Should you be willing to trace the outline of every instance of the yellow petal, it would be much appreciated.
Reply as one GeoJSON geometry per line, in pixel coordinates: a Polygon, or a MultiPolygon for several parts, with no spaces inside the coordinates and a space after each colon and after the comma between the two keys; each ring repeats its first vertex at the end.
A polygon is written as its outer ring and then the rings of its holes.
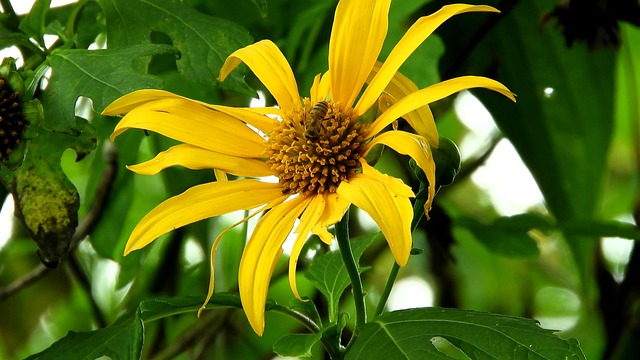
{"type": "Polygon", "coordinates": [[[217,182],[218,181],[227,181],[229,180],[226,172],[223,171],[218,169],[214,169],[214,176],[217,182]]]}
{"type": "Polygon", "coordinates": [[[396,45],[388,56],[380,70],[369,84],[355,107],[357,113],[361,115],[367,111],[375,102],[394,76],[400,67],[419,45],[423,43],[440,25],[453,16],[459,14],[467,12],[479,12],[483,11],[494,12],[499,12],[495,8],[488,6],[478,6],[462,4],[454,4],[445,6],[435,13],[422,17],[415,22],[396,45]]]}
{"type": "Polygon", "coordinates": [[[219,81],[223,81],[233,69],[234,70],[242,61],[247,65],[275,98],[281,109],[291,109],[295,107],[299,107],[301,103],[296,81],[292,70],[286,58],[274,43],[268,40],[263,40],[240,49],[231,54],[226,60],[220,71],[219,81]]]}
{"type": "Polygon", "coordinates": [[[164,90],[148,89],[138,90],[125,95],[114,101],[103,110],[102,115],[112,116],[126,113],[141,105],[152,101],[171,98],[182,98],[180,96],[164,90]]]}
{"type": "Polygon", "coordinates": [[[460,91],[472,88],[484,88],[498,92],[515,102],[515,96],[503,85],[497,81],[485,77],[473,76],[463,76],[435,84],[408,95],[400,100],[379,116],[369,128],[365,136],[368,138],[374,136],[395,120],[416,109],[460,91]]]}
{"type": "Polygon", "coordinates": [[[317,223],[324,211],[325,205],[325,201],[323,195],[318,195],[313,197],[311,201],[300,218],[300,222],[296,229],[297,236],[291,251],[289,263],[289,281],[293,294],[300,300],[302,300],[297,289],[296,274],[297,264],[300,253],[308,237],[310,231],[317,223]]]}
{"type": "Polygon", "coordinates": [[[344,181],[339,185],[337,193],[370,215],[377,224],[387,241],[396,262],[401,266],[406,265],[410,254],[412,243],[410,227],[413,213],[410,199],[393,191],[397,186],[399,179],[395,179],[380,173],[369,166],[367,173],[357,174],[351,177],[348,181],[344,181]]]}
{"type": "Polygon", "coordinates": [[[155,101],[139,106],[127,114],[116,126],[111,136],[112,141],[121,133],[131,128],[145,129],[156,132],[179,141],[217,152],[237,156],[258,158],[263,155],[266,145],[265,139],[238,119],[224,113],[212,110],[182,99],[166,99],[155,101]]]}
{"type": "Polygon", "coordinates": [[[260,219],[249,240],[244,250],[239,267],[239,290],[241,301],[249,322],[256,333],[261,336],[264,330],[264,313],[269,284],[273,271],[282,252],[282,245],[293,227],[296,219],[311,200],[311,197],[297,196],[289,201],[274,207],[260,219]]]}
{"type": "Polygon", "coordinates": [[[387,33],[388,25],[388,14],[391,1],[387,0],[374,1],[368,0],[343,0],[338,3],[332,29],[329,47],[329,67],[331,79],[331,89],[333,101],[339,101],[345,107],[351,107],[363,86],[378,57],[387,33]]]}
{"type": "Polygon", "coordinates": [[[428,195],[424,208],[426,217],[429,218],[428,214],[430,210],[435,194],[436,183],[435,182],[435,165],[429,145],[423,137],[403,131],[387,131],[375,137],[368,145],[367,153],[374,146],[378,144],[385,144],[401,154],[408,155],[414,159],[419,167],[423,170],[429,182],[428,195]]]}
{"type": "Polygon", "coordinates": [[[258,214],[268,210],[284,202],[289,196],[285,195],[275,200],[255,211],[250,214],[241,220],[235,223],[227,228],[218,235],[214,241],[210,253],[210,277],[208,291],[207,295],[203,304],[198,311],[198,318],[208,303],[212,297],[215,285],[215,257],[216,251],[220,241],[227,232],[239,225],[244,223],[258,214]]]}
{"type": "Polygon", "coordinates": [[[175,229],[201,220],[239,210],[248,210],[269,202],[282,196],[282,185],[261,182],[254,180],[233,180],[235,181],[206,183],[192,187],[180,194],[166,200],[149,212],[136,226],[130,236],[125,248],[125,255],[134,250],[141,249],[163,234],[175,229]]]}
{"type": "Polygon", "coordinates": [[[186,144],[181,144],[172,147],[165,151],[158,153],[155,158],[145,162],[127,167],[130,170],[139,174],[148,175],[153,175],[168,167],[179,165],[193,170],[210,169],[216,169],[221,170],[225,173],[230,173],[237,176],[258,177],[273,175],[273,171],[267,166],[265,162],[257,159],[244,158],[215,152],[195,146],[186,144]]]}
{"type": "Polygon", "coordinates": [[[333,239],[333,235],[326,228],[335,224],[341,220],[351,203],[347,200],[335,193],[330,193],[328,194],[323,194],[325,205],[324,212],[312,230],[313,233],[319,236],[322,241],[330,246],[333,239]]]}
{"type": "MultiPolygon", "coordinates": [[[[161,90],[148,89],[144,90],[139,90],[123,96],[112,103],[101,113],[104,115],[117,115],[126,113],[142,105],[156,100],[171,99],[179,99],[196,104],[218,111],[226,113],[236,118],[241,121],[253,126],[266,133],[271,132],[277,124],[277,121],[268,117],[259,115],[260,114],[269,113],[265,110],[264,113],[261,109],[243,108],[237,108],[218,105],[214,105],[180,96],[167,91],[161,90]]],[[[279,113],[279,110],[272,108],[267,108],[269,109],[279,113]]]]}
{"type": "MultiPolygon", "coordinates": [[[[418,134],[426,138],[431,146],[437,148],[439,145],[439,137],[438,132],[433,115],[428,104],[406,114],[404,118],[415,131],[418,134]]],[[[398,101],[408,95],[419,90],[417,86],[408,78],[399,72],[397,72],[385,89],[378,103],[380,111],[383,112],[398,101]]],[[[372,72],[372,76],[376,74],[382,63],[377,63],[372,72]]]]}

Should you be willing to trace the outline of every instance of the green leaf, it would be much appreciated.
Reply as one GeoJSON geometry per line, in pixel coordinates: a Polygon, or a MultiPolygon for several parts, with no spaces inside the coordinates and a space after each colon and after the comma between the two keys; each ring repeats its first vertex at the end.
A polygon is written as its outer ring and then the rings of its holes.
{"type": "Polygon", "coordinates": [[[280,356],[285,357],[312,357],[311,349],[322,337],[322,333],[318,333],[314,334],[288,334],[283,336],[276,341],[273,346],[273,351],[280,356]]]}
{"type": "Polygon", "coordinates": [[[464,218],[456,219],[456,225],[462,226],[472,232],[476,239],[494,253],[509,257],[520,258],[533,258],[539,256],[539,249],[535,240],[528,234],[531,229],[547,230],[553,227],[549,219],[537,214],[526,213],[508,217],[500,217],[488,224],[481,223],[471,218],[464,218]]]}
{"type": "Polygon", "coordinates": [[[28,14],[23,18],[19,25],[19,29],[23,31],[27,35],[35,39],[41,47],[45,47],[43,36],[45,32],[45,23],[47,12],[49,11],[51,0],[36,0],[28,14]]]}
{"type": "Polygon", "coordinates": [[[45,111],[45,127],[64,132],[74,132],[72,122],[75,116],[75,105],[79,96],[84,96],[92,99],[94,110],[100,112],[112,101],[132,91],[147,88],[162,88],[162,81],[154,76],[146,74],[146,69],[133,61],[141,57],[175,52],[174,48],[164,45],[140,45],[122,49],[110,50],[80,50],[72,49],[55,51],[47,58],[52,70],[52,74],[42,100],[45,111]]]}
{"type": "Polygon", "coordinates": [[[561,226],[563,231],[567,234],[594,237],[617,237],[636,240],[640,240],[640,232],[636,226],[632,224],[616,221],[588,221],[576,220],[563,223],[561,226]]]}
{"type": "MultiPolygon", "coordinates": [[[[108,327],[88,332],[71,332],[47,349],[37,354],[30,356],[28,360],[44,359],[51,360],[65,360],[69,359],[92,360],[105,356],[115,359],[140,359],[144,340],[144,323],[177,314],[191,312],[195,313],[203,301],[203,297],[186,296],[182,297],[151,299],[142,301],[134,314],[127,315],[108,327]]],[[[230,293],[219,293],[213,295],[207,308],[233,307],[241,309],[241,303],[238,294],[230,293]]]]}
{"type": "Polygon", "coordinates": [[[553,331],[540,328],[534,320],[466,310],[433,308],[421,308],[385,313],[373,322],[365,324],[354,344],[347,353],[345,359],[453,359],[438,348],[441,344],[440,338],[445,339],[471,359],[507,359],[511,360],[526,359],[586,359],[575,339],[564,340],[555,335],[553,331]]]}
{"type": "MultiPolygon", "coordinates": [[[[329,305],[329,313],[333,316],[337,314],[339,301],[344,291],[350,283],[347,271],[345,267],[339,249],[322,255],[313,260],[305,274],[305,275],[322,294],[327,298],[329,305]]],[[[352,240],[352,249],[355,260],[358,261],[365,250],[376,238],[382,238],[381,233],[377,233],[360,237],[352,240]]],[[[361,267],[360,272],[364,271],[361,267]]]]}
{"type": "MultiPolygon", "coordinates": [[[[232,22],[203,14],[176,1],[164,0],[99,0],[107,21],[107,35],[109,48],[119,48],[150,43],[150,31],[165,33],[182,55],[176,63],[178,70],[189,79],[207,84],[216,85],[219,71],[227,56],[237,49],[249,44],[252,40],[247,30],[232,22]]],[[[242,72],[236,71],[221,85],[223,88],[251,95],[255,94],[244,82],[242,72]]]]}
{"type": "Polygon", "coordinates": [[[104,356],[114,359],[140,359],[142,352],[144,337],[143,323],[138,312],[135,315],[126,317],[105,328],[87,332],[69,332],[68,335],[55,343],[47,349],[37,354],[28,357],[27,360],[47,359],[48,360],[65,360],[69,359],[88,360],[93,360],[104,356]]]}
{"type": "Polygon", "coordinates": [[[257,7],[260,14],[263,19],[266,19],[268,14],[268,10],[267,1],[265,0],[251,0],[256,6],[257,7]]]}
{"type": "MultiPolygon", "coordinates": [[[[177,314],[191,312],[195,313],[203,304],[204,298],[196,296],[182,296],[184,297],[162,298],[145,300],[140,303],[139,310],[141,318],[145,321],[151,321],[177,314]]],[[[207,309],[221,308],[225,307],[242,308],[240,298],[238,293],[215,293],[212,297],[207,305],[207,309]]]]}

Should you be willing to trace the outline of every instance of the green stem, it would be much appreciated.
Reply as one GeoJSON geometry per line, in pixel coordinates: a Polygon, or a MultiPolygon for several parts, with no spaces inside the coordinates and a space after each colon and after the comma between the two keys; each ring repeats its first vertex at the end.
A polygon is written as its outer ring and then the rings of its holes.
{"type": "Polygon", "coordinates": [[[352,340],[356,337],[360,329],[367,321],[363,287],[358,266],[354,258],[350,244],[348,224],[349,220],[349,211],[347,211],[341,221],[336,224],[336,236],[339,248],[352,285],[352,289],[356,311],[356,326],[352,340]]]}
{"type": "MultiPolygon", "coordinates": [[[[377,306],[373,317],[377,317],[382,314],[389,296],[398,274],[400,267],[396,262],[394,262],[377,306]]],[[[424,204],[426,203],[427,191],[427,186],[421,183],[414,205],[413,210],[414,215],[412,221],[411,228],[412,232],[414,231],[423,215],[424,215],[424,204]]]]}

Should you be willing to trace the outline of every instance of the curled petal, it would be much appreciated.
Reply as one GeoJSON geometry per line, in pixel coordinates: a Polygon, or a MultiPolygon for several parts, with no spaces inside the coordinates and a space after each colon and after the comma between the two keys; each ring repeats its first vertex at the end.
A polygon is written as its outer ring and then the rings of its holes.
{"type": "Polygon", "coordinates": [[[401,131],[387,131],[375,137],[368,145],[367,153],[374,145],[383,144],[389,146],[397,152],[412,157],[425,174],[429,182],[428,195],[425,205],[425,215],[429,218],[428,214],[430,210],[435,194],[435,163],[432,156],[431,150],[425,139],[421,136],[401,131]]]}
{"type": "Polygon", "coordinates": [[[364,173],[352,176],[348,181],[343,181],[338,188],[337,193],[370,215],[377,224],[387,241],[396,262],[401,266],[406,265],[409,257],[412,244],[411,232],[410,228],[413,212],[408,195],[413,193],[409,187],[405,185],[398,179],[382,174],[362,161],[364,173]],[[399,189],[401,193],[395,192],[399,189]]]}
{"type": "Polygon", "coordinates": [[[330,246],[333,239],[333,235],[326,228],[340,221],[351,204],[349,201],[335,193],[330,193],[328,194],[323,194],[325,205],[323,213],[316,223],[312,231],[315,234],[319,236],[322,241],[330,246]]]}
{"type": "Polygon", "coordinates": [[[215,152],[195,146],[187,144],[181,144],[172,147],[165,151],[158,153],[153,159],[136,165],[128,166],[128,169],[139,174],[148,175],[153,175],[168,167],[179,165],[193,170],[210,169],[215,169],[238,176],[259,177],[273,175],[273,171],[268,167],[264,161],[250,158],[244,158],[215,152]]]}
{"type": "Polygon", "coordinates": [[[182,193],[166,200],[152,210],[136,225],[129,238],[125,248],[125,255],[133,251],[144,247],[160,236],[172,230],[201,220],[239,210],[248,210],[267,203],[282,196],[282,185],[261,182],[254,180],[236,180],[208,183],[194,186],[182,193]]]}
{"type": "Polygon", "coordinates": [[[216,251],[220,241],[226,233],[234,228],[239,225],[244,223],[258,214],[268,210],[284,202],[289,196],[282,196],[248,215],[240,221],[230,226],[220,233],[215,239],[211,248],[210,257],[210,279],[209,284],[208,291],[207,295],[203,304],[200,308],[198,312],[199,317],[202,311],[203,311],[213,295],[215,283],[215,257],[216,251]]]}
{"type": "Polygon", "coordinates": [[[420,18],[411,26],[402,38],[395,46],[376,75],[365,90],[355,107],[357,113],[361,115],[369,109],[387,86],[400,67],[415,50],[421,44],[443,23],[450,18],[455,15],[467,12],[499,12],[495,8],[488,6],[481,5],[477,6],[464,4],[455,4],[445,6],[435,13],[420,18]]]}
{"type": "Polygon", "coordinates": [[[365,136],[369,138],[374,136],[387,126],[397,119],[412,111],[460,91],[472,88],[484,88],[498,92],[515,102],[515,95],[499,82],[485,77],[473,76],[463,76],[454,79],[446,80],[415,92],[401,99],[378,117],[369,128],[365,136]]]}
{"type": "Polygon", "coordinates": [[[329,67],[331,79],[331,89],[333,101],[339,101],[344,107],[351,107],[363,86],[378,57],[388,30],[388,14],[391,1],[387,0],[376,1],[366,0],[344,0],[339,2],[336,11],[329,46],[329,67]]]}
{"type": "Polygon", "coordinates": [[[237,50],[228,57],[220,71],[219,81],[223,81],[233,69],[234,70],[242,61],[247,65],[275,98],[281,109],[289,109],[300,106],[301,103],[295,78],[290,66],[285,57],[275,44],[268,40],[263,40],[258,42],[237,50]]]}
{"type": "MultiPolygon", "coordinates": [[[[430,145],[437,148],[439,145],[439,137],[438,132],[433,115],[428,105],[425,105],[405,114],[404,118],[415,131],[418,134],[424,137],[428,140],[430,145]]],[[[397,72],[386,87],[383,94],[380,98],[379,103],[379,107],[382,112],[386,111],[389,107],[408,95],[419,90],[417,86],[408,78],[399,72],[397,72]]],[[[372,72],[372,77],[379,70],[381,63],[378,63],[372,72]]]]}
{"type": "Polygon", "coordinates": [[[264,331],[265,322],[264,317],[265,307],[269,284],[276,264],[282,252],[282,246],[287,236],[291,231],[297,218],[311,201],[311,197],[298,196],[273,208],[260,219],[251,237],[244,250],[239,267],[239,291],[243,308],[254,331],[261,336],[264,331]]]}

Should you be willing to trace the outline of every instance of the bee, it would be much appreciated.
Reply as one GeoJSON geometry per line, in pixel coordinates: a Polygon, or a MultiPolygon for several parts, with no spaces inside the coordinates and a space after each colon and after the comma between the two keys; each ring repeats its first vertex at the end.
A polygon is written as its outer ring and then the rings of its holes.
{"type": "Polygon", "coordinates": [[[310,140],[317,140],[319,136],[319,132],[322,122],[325,118],[329,109],[329,104],[325,101],[317,102],[309,112],[311,119],[310,121],[306,122],[304,127],[305,129],[304,135],[305,139],[310,140]]]}

